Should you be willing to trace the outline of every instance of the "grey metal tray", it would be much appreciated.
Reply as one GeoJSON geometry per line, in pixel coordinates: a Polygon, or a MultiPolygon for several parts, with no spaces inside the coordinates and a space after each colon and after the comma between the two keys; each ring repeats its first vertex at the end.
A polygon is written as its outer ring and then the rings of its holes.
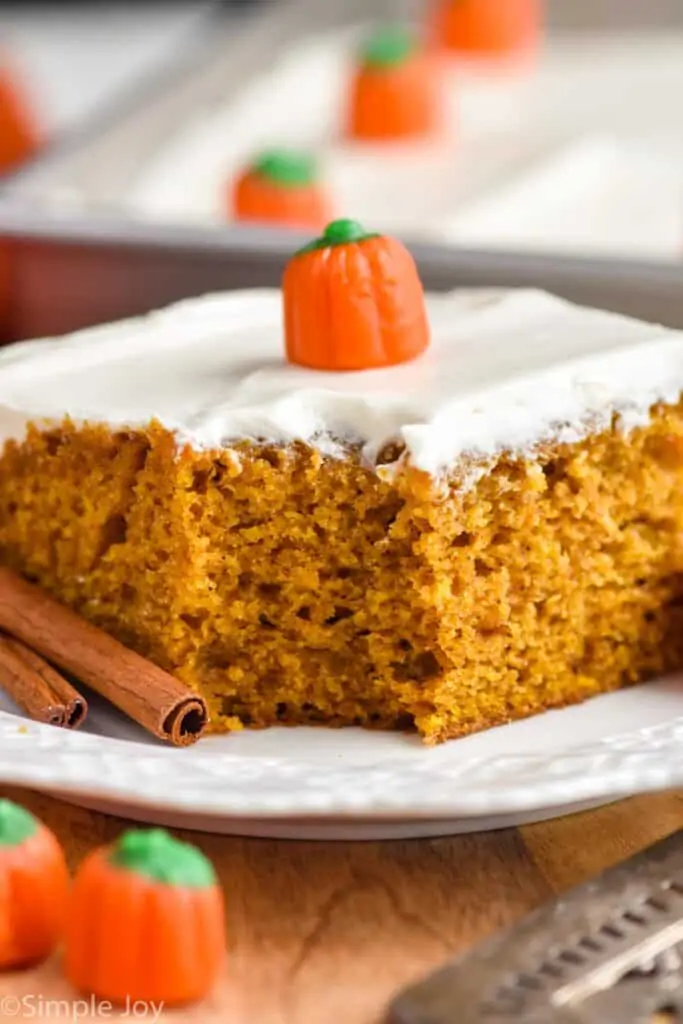
{"type": "Polygon", "coordinates": [[[407,990],[394,1002],[390,1014],[391,1024],[569,1024],[672,1024],[682,1019],[683,1003],[683,833],[679,832],[557,899],[407,990]]]}

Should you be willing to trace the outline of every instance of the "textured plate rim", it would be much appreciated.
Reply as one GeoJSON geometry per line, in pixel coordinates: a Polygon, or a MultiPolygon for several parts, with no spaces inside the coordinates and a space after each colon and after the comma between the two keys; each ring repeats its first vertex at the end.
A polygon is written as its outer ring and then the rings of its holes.
{"type": "Polygon", "coordinates": [[[0,782],[83,795],[167,810],[216,817],[388,819],[419,820],[502,815],[667,789],[683,785],[683,715],[664,724],[622,734],[557,754],[504,755],[492,758],[474,758],[451,767],[431,761],[402,763],[388,758],[374,766],[349,765],[313,772],[311,762],[291,758],[261,757],[247,759],[242,756],[191,749],[171,752],[160,746],[143,747],[127,741],[58,730],[0,711],[0,782]]]}

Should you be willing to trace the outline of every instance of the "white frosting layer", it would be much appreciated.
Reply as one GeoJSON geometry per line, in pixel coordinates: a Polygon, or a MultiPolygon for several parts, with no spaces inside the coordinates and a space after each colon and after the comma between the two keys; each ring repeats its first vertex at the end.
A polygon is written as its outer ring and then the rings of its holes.
{"type": "Polygon", "coordinates": [[[257,150],[279,144],[315,149],[339,216],[352,216],[384,231],[446,242],[596,252],[670,260],[679,258],[683,244],[682,204],[683,160],[674,147],[679,140],[679,98],[683,91],[683,38],[674,34],[551,40],[536,67],[494,69],[458,63],[446,71],[444,90],[448,131],[444,140],[383,146],[350,144],[341,134],[349,79],[355,58],[359,34],[351,31],[306,39],[230,98],[196,115],[191,124],[183,125],[133,183],[125,202],[135,215],[172,222],[221,223],[230,217],[227,185],[257,150]],[[599,147],[604,134],[613,150],[599,147]]]}
{"type": "Polygon", "coordinates": [[[27,419],[58,421],[64,416],[122,426],[147,424],[154,416],[177,433],[179,441],[207,449],[226,447],[240,437],[281,442],[304,439],[331,455],[340,454],[340,440],[360,440],[370,461],[389,440],[403,440],[415,465],[437,475],[464,455],[493,456],[502,450],[522,451],[545,439],[577,440],[588,430],[608,424],[614,410],[622,415],[626,429],[646,421],[652,402],[676,399],[683,386],[683,334],[610,314],[583,309],[537,291],[469,291],[428,298],[433,337],[429,352],[413,363],[378,371],[331,373],[308,370],[288,364],[283,357],[280,293],[274,290],[225,293],[188,301],[146,317],[81,332],[64,338],[23,343],[0,351],[0,436],[22,436],[27,419]]]}

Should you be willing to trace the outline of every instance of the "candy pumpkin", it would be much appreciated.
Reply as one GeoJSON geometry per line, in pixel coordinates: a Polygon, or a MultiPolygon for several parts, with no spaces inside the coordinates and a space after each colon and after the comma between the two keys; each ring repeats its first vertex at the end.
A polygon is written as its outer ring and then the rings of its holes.
{"type": "Polygon", "coordinates": [[[534,49],[540,39],[542,18],[542,0],[436,0],[434,14],[434,33],[436,41],[447,49],[468,55],[482,57],[496,57],[514,54],[534,49]]]}
{"type": "Polygon", "coordinates": [[[347,133],[351,138],[361,141],[382,141],[420,137],[432,133],[439,127],[441,110],[440,84],[437,65],[432,57],[407,30],[400,28],[387,28],[372,36],[361,51],[360,58],[351,83],[347,133]]]}
{"type": "Polygon", "coordinates": [[[7,66],[0,66],[0,172],[10,171],[36,154],[40,146],[40,134],[29,103],[25,97],[23,88],[20,82],[7,66]]]}
{"type": "Polygon", "coordinates": [[[287,264],[283,281],[283,294],[286,352],[290,362],[321,370],[341,371],[370,369],[395,365],[417,358],[429,345],[429,331],[422,285],[413,258],[405,247],[395,239],[367,232],[354,220],[338,220],[328,225],[322,236],[298,252],[287,264]]]}
{"type": "Polygon", "coordinates": [[[69,894],[69,876],[63,852],[55,836],[29,812],[8,800],[1,799],[0,804],[0,968],[19,967],[40,961],[50,954],[61,939],[69,894]]]}
{"type": "Polygon", "coordinates": [[[246,168],[239,176],[232,187],[231,205],[235,220],[287,225],[296,228],[307,228],[320,229],[331,217],[331,206],[327,195],[320,182],[315,161],[307,154],[285,151],[271,151],[264,154],[246,168]]]}
{"type": "Polygon", "coordinates": [[[161,829],[127,831],[113,845],[95,850],[81,865],[74,882],[69,919],[66,927],[65,974],[77,989],[118,1004],[139,1001],[177,1005],[201,999],[209,992],[220,972],[225,954],[223,899],[211,864],[195,846],[176,840],[161,829]]]}

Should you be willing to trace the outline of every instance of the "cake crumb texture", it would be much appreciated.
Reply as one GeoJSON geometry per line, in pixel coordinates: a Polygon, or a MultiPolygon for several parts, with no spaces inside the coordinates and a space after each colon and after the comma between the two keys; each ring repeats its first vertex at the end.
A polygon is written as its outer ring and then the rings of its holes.
{"type": "Polygon", "coordinates": [[[178,447],[174,435],[160,425],[125,431],[68,421],[45,431],[31,425],[24,440],[8,442],[0,461],[0,554],[5,563],[24,573],[92,621],[205,694],[215,730],[303,723],[416,729],[429,743],[445,740],[624,686],[683,665],[683,403],[653,408],[649,425],[624,435],[618,424],[577,444],[548,445],[524,457],[504,453],[471,488],[461,489],[462,463],[447,486],[405,463],[392,474],[378,473],[353,454],[335,460],[304,444],[279,447],[241,442],[229,451],[207,452],[178,447]]]}

